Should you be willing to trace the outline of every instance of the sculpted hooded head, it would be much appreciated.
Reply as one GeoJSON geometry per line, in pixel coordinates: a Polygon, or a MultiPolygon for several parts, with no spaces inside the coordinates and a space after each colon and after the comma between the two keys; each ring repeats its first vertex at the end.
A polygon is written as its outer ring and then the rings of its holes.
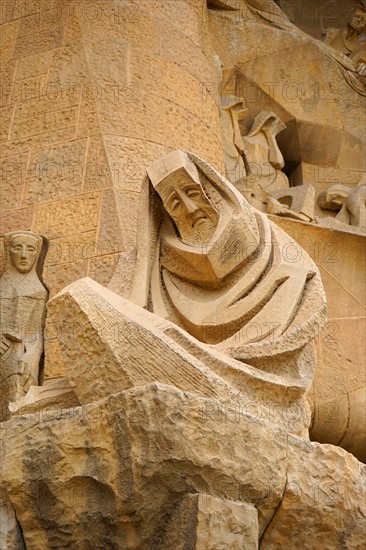
{"type": "Polygon", "coordinates": [[[191,281],[216,285],[250,256],[260,244],[259,231],[254,213],[247,202],[228,182],[223,180],[214,170],[192,154],[177,150],[156,162],[147,170],[152,185],[159,195],[165,211],[159,233],[161,244],[161,264],[171,272],[191,281]]]}
{"type": "Polygon", "coordinates": [[[38,235],[34,233],[26,231],[17,231],[5,235],[5,241],[7,252],[7,268],[14,269],[21,274],[26,274],[32,271],[34,271],[41,251],[43,239],[38,235]]]}
{"type": "Polygon", "coordinates": [[[196,168],[193,163],[188,171],[186,166],[179,167],[155,185],[155,189],[159,194],[165,210],[174,222],[176,228],[182,241],[188,245],[193,245],[210,241],[216,229],[219,217],[218,213],[208,198],[199,180],[196,168]]]}

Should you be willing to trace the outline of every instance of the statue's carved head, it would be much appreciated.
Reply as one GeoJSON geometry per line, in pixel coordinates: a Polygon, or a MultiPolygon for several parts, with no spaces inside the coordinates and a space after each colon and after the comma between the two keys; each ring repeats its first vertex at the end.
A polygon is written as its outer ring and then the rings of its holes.
{"type": "Polygon", "coordinates": [[[154,218],[154,228],[159,226],[160,256],[161,265],[172,273],[199,284],[216,285],[246,261],[260,245],[260,233],[255,213],[240,193],[224,178],[204,161],[192,153],[176,150],[164,157],[155,161],[147,170],[147,174],[165,209],[165,215],[160,226],[161,216],[154,218]]]}
{"type": "Polygon", "coordinates": [[[353,9],[349,21],[349,25],[356,31],[360,34],[360,33],[364,33],[366,30],[366,11],[363,6],[359,5],[353,9]]]}
{"type": "Polygon", "coordinates": [[[39,257],[42,245],[42,238],[37,234],[29,232],[13,232],[15,233],[10,233],[5,236],[8,248],[8,253],[12,266],[20,273],[29,273],[35,265],[39,257]]]}
{"type": "Polygon", "coordinates": [[[160,196],[166,211],[173,220],[183,242],[192,245],[204,242],[209,242],[216,229],[219,217],[216,210],[208,198],[200,182],[197,170],[193,162],[187,157],[183,158],[180,152],[176,152],[176,158],[173,156],[168,157],[173,165],[176,161],[176,166],[171,166],[167,171],[166,176],[154,178],[154,174],[150,174],[154,187],[160,196]]]}
{"type": "Polygon", "coordinates": [[[246,137],[251,138],[255,137],[258,133],[263,133],[266,137],[268,145],[268,160],[273,167],[279,170],[285,166],[285,162],[276,140],[277,134],[283,131],[286,127],[284,123],[275,113],[267,111],[261,111],[255,118],[253,125],[249,133],[246,137]]]}
{"type": "Polygon", "coordinates": [[[319,194],[317,201],[318,205],[321,209],[336,211],[339,211],[346,202],[352,192],[352,189],[345,185],[337,184],[327,188],[319,194]]]}

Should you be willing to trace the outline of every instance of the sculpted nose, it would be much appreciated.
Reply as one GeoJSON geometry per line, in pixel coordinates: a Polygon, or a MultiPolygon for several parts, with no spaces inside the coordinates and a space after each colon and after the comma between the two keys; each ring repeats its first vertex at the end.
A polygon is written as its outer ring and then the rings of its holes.
{"type": "Polygon", "coordinates": [[[21,247],[21,258],[26,258],[26,247],[25,245],[21,247]]]}
{"type": "Polygon", "coordinates": [[[183,200],[187,213],[190,214],[194,214],[199,208],[199,206],[192,200],[189,197],[185,196],[184,195],[183,200]]]}

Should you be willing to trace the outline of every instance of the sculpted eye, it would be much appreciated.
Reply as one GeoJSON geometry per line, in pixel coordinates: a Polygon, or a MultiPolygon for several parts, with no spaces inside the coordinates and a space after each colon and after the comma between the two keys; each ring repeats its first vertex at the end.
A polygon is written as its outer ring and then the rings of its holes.
{"type": "Polygon", "coordinates": [[[177,198],[173,198],[170,204],[170,209],[172,213],[177,213],[179,209],[181,204],[179,199],[177,198]]]}
{"type": "Polygon", "coordinates": [[[13,251],[20,251],[22,247],[20,246],[22,245],[14,245],[12,248],[13,251]]]}
{"type": "Polygon", "coordinates": [[[35,247],[31,246],[28,246],[27,249],[27,251],[34,252],[36,251],[35,247]]]}
{"type": "Polygon", "coordinates": [[[190,198],[199,198],[201,195],[200,191],[196,189],[192,188],[193,189],[189,189],[186,191],[186,195],[190,198]]]}

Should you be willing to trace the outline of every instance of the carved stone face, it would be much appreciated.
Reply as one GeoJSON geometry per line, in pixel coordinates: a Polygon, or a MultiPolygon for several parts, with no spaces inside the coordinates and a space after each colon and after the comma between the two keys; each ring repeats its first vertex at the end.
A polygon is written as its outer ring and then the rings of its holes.
{"type": "Polygon", "coordinates": [[[206,196],[202,187],[192,179],[187,177],[181,178],[176,178],[168,184],[162,186],[158,191],[162,199],[164,207],[175,223],[182,239],[187,244],[196,244],[209,241],[215,231],[218,220],[218,214],[206,196]]]}
{"type": "Polygon", "coordinates": [[[351,27],[356,30],[356,31],[361,32],[365,29],[366,29],[366,12],[362,11],[358,8],[352,15],[349,22],[351,27]]]}
{"type": "Polygon", "coordinates": [[[25,235],[23,236],[17,236],[13,238],[10,244],[10,256],[12,264],[16,268],[18,272],[22,273],[26,273],[30,271],[34,265],[38,255],[37,240],[33,237],[25,235]]]}

